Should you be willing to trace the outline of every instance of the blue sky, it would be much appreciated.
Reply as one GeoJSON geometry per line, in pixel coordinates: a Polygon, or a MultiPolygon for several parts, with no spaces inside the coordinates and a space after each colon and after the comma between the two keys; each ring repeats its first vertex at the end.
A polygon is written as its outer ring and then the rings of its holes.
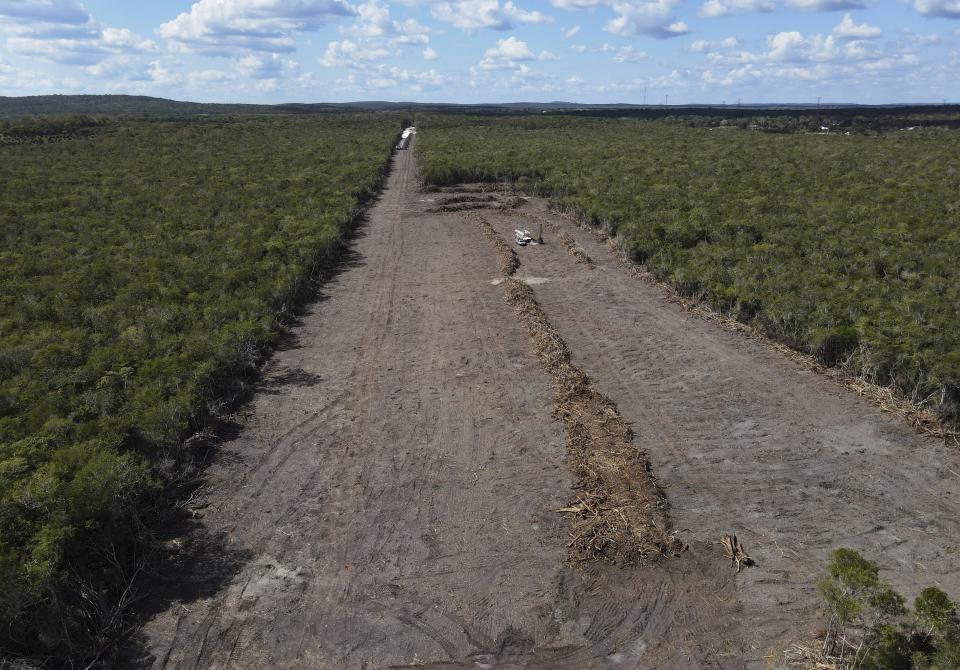
{"type": "Polygon", "coordinates": [[[468,102],[541,101],[692,103],[833,102],[877,103],[960,100],[960,0],[217,0],[146,2],[98,0],[0,0],[0,96],[63,93],[131,93],[197,101],[266,103],[377,100],[468,102]]]}

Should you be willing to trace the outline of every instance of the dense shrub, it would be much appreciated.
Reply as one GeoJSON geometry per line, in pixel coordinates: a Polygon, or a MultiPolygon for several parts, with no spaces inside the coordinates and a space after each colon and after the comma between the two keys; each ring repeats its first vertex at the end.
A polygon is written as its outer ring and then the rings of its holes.
{"type": "Polygon", "coordinates": [[[140,547],[134,540],[175,470],[182,438],[218,408],[228,381],[250,371],[274,336],[277,316],[290,312],[315,271],[333,257],[346,228],[381,179],[397,124],[381,115],[304,118],[102,123],[84,139],[0,146],[0,501],[0,647],[5,653],[58,658],[83,655],[100,634],[134,568],[140,547]]]}
{"type": "Polygon", "coordinates": [[[912,614],[908,609],[902,596],[880,580],[878,566],[852,549],[838,549],[831,554],[829,573],[820,583],[820,590],[830,616],[830,624],[824,646],[826,656],[843,668],[870,670],[956,670],[960,665],[960,625],[958,621],[956,604],[942,591],[934,587],[925,588],[914,601],[912,614]]]}
{"type": "Polygon", "coordinates": [[[662,121],[544,117],[476,118],[467,126],[463,119],[438,116],[420,120],[419,169],[425,182],[441,185],[462,181],[509,181],[524,191],[552,196],[559,207],[577,212],[590,222],[615,232],[637,260],[687,294],[694,295],[796,347],[817,355],[826,364],[844,364],[878,384],[896,384],[904,393],[955,421],[960,410],[960,192],[956,187],[960,166],[960,135],[950,131],[894,132],[881,135],[772,134],[731,126],[700,128],[662,121]]]}

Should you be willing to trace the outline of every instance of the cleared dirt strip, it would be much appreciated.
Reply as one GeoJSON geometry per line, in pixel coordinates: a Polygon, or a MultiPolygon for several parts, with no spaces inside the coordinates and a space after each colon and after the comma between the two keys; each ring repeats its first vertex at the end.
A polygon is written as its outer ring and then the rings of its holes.
{"type": "Polygon", "coordinates": [[[830,549],[848,545],[879,561],[883,576],[911,596],[928,583],[960,596],[959,453],[881,415],[874,407],[766,346],[692,315],[654,286],[633,277],[605,242],[548,211],[546,203],[483,187],[419,191],[411,151],[400,151],[385,192],[372,210],[347,262],[293,329],[289,345],[274,355],[253,401],[221,444],[191,528],[170,529],[179,541],[149,606],[139,647],[131,650],[131,666],[163,668],[765,668],[776,665],[791,642],[812,636],[822,624],[815,588],[830,549]],[[612,403],[593,423],[648,461],[663,494],[644,488],[649,480],[613,466],[607,472],[667,500],[670,520],[689,550],[647,565],[618,566],[609,561],[570,562],[571,525],[558,509],[575,507],[583,476],[568,447],[573,419],[560,415],[556,379],[531,347],[530,332],[504,297],[531,287],[544,325],[594,392],[612,403]],[[531,216],[546,220],[544,246],[490,245],[531,224],[531,216]],[[724,533],[736,534],[757,564],[736,573],[718,542],[724,533]],[[561,232],[593,263],[579,263],[561,232]],[[430,211],[464,204],[488,207],[469,211],[430,211]],[[475,225],[479,214],[492,230],[475,225]]]}

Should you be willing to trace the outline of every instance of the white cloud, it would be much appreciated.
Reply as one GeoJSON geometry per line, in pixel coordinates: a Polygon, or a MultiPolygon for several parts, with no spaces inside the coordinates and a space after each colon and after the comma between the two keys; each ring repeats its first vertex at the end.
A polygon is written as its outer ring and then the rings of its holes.
{"type": "Polygon", "coordinates": [[[563,31],[563,39],[569,39],[573,37],[579,33],[581,29],[579,25],[576,25],[571,28],[563,31]]]}
{"type": "Polygon", "coordinates": [[[794,8],[806,10],[821,11],[841,11],[865,8],[865,3],[861,0],[787,0],[787,4],[794,8]]]}
{"type": "Polygon", "coordinates": [[[383,48],[375,47],[367,47],[347,39],[330,42],[324,54],[319,60],[324,67],[360,67],[362,64],[385,59],[391,55],[389,51],[383,48]]]}
{"type": "Polygon", "coordinates": [[[145,52],[155,50],[156,46],[154,42],[143,38],[127,29],[103,28],[101,36],[103,45],[108,48],[119,49],[126,51],[145,52]]]}
{"type": "Polygon", "coordinates": [[[952,18],[956,19],[960,18],[960,0],[914,0],[913,5],[916,11],[922,15],[934,17],[952,18]]]}
{"type": "Polygon", "coordinates": [[[704,17],[719,17],[741,12],[771,12],[775,10],[774,4],[769,0],[708,0],[700,7],[699,14],[704,17]]]}
{"type": "Polygon", "coordinates": [[[525,11],[516,6],[512,1],[508,0],[504,5],[503,11],[506,16],[517,23],[526,24],[552,23],[554,19],[536,10],[530,11],[525,11]]]}
{"type": "Polygon", "coordinates": [[[509,69],[525,73],[529,73],[529,67],[522,63],[530,61],[537,61],[556,60],[558,57],[548,51],[542,51],[537,55],[526,42],[512,36],[505,39],[498,40],[496,46],[487,49],[478,67],[483,70],[509,69]]]}
{"type": "Polygon", "coordinates": [[[511,37],[497,41],[497,46],[489,48],[485,53],[484,58],[491,59],[500,59],[513,61],[520,60],[535,60],[536,56],[526,42],[519,40],[512,35],[511,37]]]}
{"type": "Polygon", "coordinates": [[[861,40],[879,38],[882,34],[882,30],[878,27],[870,25],[866,23],[860,24],[856,24],[848,12],[838,25],[833,28],[833,34],[840,38],[861,40]]]}
{"type": "Polygon", "coordinates": [[[289,52],[295,50],[294,35],[300,32],[315,31],[324,25],[341,17],[357,15],[358,11],[344,0],[200,0],[193,4],[190,10],[163,24],[157,30],[158,34],[181,49],[223,55],[238,49],[271,52],[289,52]]]}
{"type": "Polygon", "coordinates": [[[437,60],[439,57],[438,53],[432,48],[428,46],[424,49],[422,53],[423,59],[428,61],[437,60]]]}
{"type": "Polygon", "coordinates": [[[51,24],[70,25],[85,24],[92,20],[89,14],[79,3],[70,0],[34,0],[30,1],[18,0],[0,0],[0,21],[6,19],[15,22],[35,22],[51,24]]]}
{"type": "Polygon", "coordinates": [[[235,67],[242,76],[260,80],[271,79],[278,79],[284,70],[296,71],[297,67],[295,62],[274,53],[252,53],[235,60],[235,67]]]}
{"type": "Polygon", "coordinates": [[[453,78],[434,69],[423,71],[408,70],[408,69],[396,67],[391,67],[389,70],[390,76],[402,84],[405,90],[411,90],[417,92],[439,89],[453,82],[453,78]]]}
{"type": "Polygon", "coordinates": [[[348,90],[361,94],[365,91],[396,88],[405,92],[420,92],[439,89],[455,82],[455,78],[432,69],[424,71],[411,70],[394,66],[390,67],[379,65],[366,72],[361,73],[351,72],[346,77],[336,80],[335,85],[339,89],[348,90]]]}
{"type": "Polygon", "coordinates": [[[117,72],[122,62],[132,62],[127,57],[157,50],[155,43],[128,30],[102,26],[77,3],[61,0],[52,0],[33,2],[12,2],[0,0],[0,34],[7,34],[6,49],[12,53],[40,58],[54,63],[92,67],[113,60],[111,67],[105,66],[91,70],[104,74],[109,68],[117,72]]]}
{"type": "Polygon", "coordinates": [[[394,45],[428,45],[430,29],[413,19],[408,19],[404,21],[396,21],[391,19],[388,6],[379,0],[369,0],[357,7],[358,15],[357,19],[351,26],[341,29],[342,33],[356,40],[382,40],[394,45]]]}
{"type": "Polygon", "coordinates": [[[691,44],[691,51],[704,53],[709,65],[701,70],[701,80],[704,85],[722,87],[755,85],[767,87],[776,86],[778,82],[817,83],[818,87],[864,85],[882,87],[907,79],[920,63],[912,45],[901,42],[882,43],[870,38],[878,36],[871,26],[856,24],[844,18],[832,35],[816,34],[806,35],[796,31],[784,31],[767,37],[767,49],[755,52],[734,49],[716,50],[709,42],[699,41],[691,44]]]}
{"type": "Polygon", "coordinates": [[[554,6],[566,10],[581,10],[604,6],[613,11],[616,16],[605,24],[604,31],[624,37],[631,37],[642,34],[661,39],[679,36],[690,31],[687,24],[676,19],[674,10],[680,4],[680,0],[550,0],[554,6]]]}
{"type": "Polygon", "coordinates": [[[499,0],[455,0],[451,2],[440,2],[432,7],[431,14],[435,18],[465,30],[489,29],[498,30],[509,30],[519,23],[545,23],[552,22],[552,18],[545,15],[538,11],[525,11],[509,0],[501,7],[499,0]]]}
{"type": "Polygon", "coordinates": [[[690,50],[699,53],[707,53],[713,51],[724,49],[731,49],[738,46],[739,42],[736,37],[730,36],[717,41],[697,40],[691,43],[690,50]]]}
{"type": "Polygon", "coordinates": [[[604,28],[607,32],[624,37],[632,37],[642,33],[660,39],[678,36],[690,32],[687,24],[681,21],[676,21],[673,12],[679,0],[614,0],[611,7],[618,16],[607,22],[604,28]]]}
{"type": "Polygon", "coordinates": [[[160,61],[156,60],[151,62],[147,71],[150,81],[163,86],[176,84],[180,82],[180,78],[177,76],[160,61]]]}
{"type": "Polygon", "coordinates": [[[649,58],[647,52],[638,51],[632,46],[625,46],[616,51],[615,55],[611,58],[611,62],[618,63],[632,63],[649,58]]]}

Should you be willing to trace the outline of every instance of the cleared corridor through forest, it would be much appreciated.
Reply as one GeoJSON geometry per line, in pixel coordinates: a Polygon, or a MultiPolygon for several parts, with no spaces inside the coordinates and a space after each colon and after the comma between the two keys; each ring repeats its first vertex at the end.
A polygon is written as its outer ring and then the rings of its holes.
{"type": "Polygon", "coordinates": [[[241,431],[220,446],[205,493],[199,537],[214,537],[237,562],[220,585],[207,589],[194,564],[168,576],[180,595],[145,626],[146,665],[161,668],[293,667],[312,668],[607,668],[762,668],[786,646],[821,627],[815,586],[831,549],[850,545],[879,562],[883,576],[911,596],[927,584],[960,593],[958,452],[918,436],[843,389],[750,339],[724,331],[668,302],[660,289],[628,275],[604,243],[547,211],[545,202],[461,189],[432,193],[417,189],[413,151],[397,151],[388,184],[353,245],[350,257],[293,329],[294,341],[273,355],[241,431]],[[511,241],[514,228],[531,228],[529,214],[550,218],[545,245],[517,248],[517,277],[527,278],[544,313],[571,351],[571,360],[631,425],[666,495],[669,519],[689,549],[678,558],[622,568],[600,561],[571,564],[567,518],[554,511],[571,503],[574,480],[568,465],[563,424],[553,417],[553,387],[508,299],[495,247],[471,218],[463,204],[475,203],[502,238],[511,241]],[[723,533],[737,533],[758,564],[735,575],[717,542],[723,533]],[[568,249],[580,249],[593,263],[585,263],[568,249]]]}

